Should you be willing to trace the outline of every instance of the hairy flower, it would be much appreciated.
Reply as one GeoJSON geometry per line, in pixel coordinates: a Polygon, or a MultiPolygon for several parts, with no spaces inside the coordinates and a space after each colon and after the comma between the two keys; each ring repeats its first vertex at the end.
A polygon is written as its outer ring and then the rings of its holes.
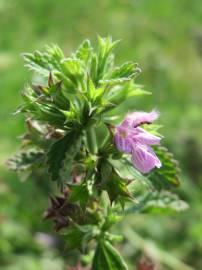
{"type": "Polygon", "coordinates": [[[135,112],[127,115],[123,122],[120,125],[116,126],[115,141],[117,147],[119,151],[132,155],[132,161],[134,165],[137,169],[143,173],[147,173],[151,170],[156,167],[158,168],[162,166],[160,161],[152,149],[150,145],[159,144],[161,138],[152,134],[140,127],[140,125],[145,124],[151,123],[158,118],[158,113],[154,110],[148,113],[146,112],[135,112]]]}

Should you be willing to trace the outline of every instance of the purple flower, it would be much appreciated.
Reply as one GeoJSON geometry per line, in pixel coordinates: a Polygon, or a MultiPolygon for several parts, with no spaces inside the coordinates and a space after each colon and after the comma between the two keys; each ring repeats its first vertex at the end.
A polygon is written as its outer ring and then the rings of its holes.
{"type": "Polygon", "coordinates": [[[127,115],[123,122],[120,125],[116,126],[115,141],[117,147],[119,151],[129,154],[132,154],[132,162],[137,169],[143,173],[147,173],[156,167],[159,168],[162,166],[160,161],[150,146],[151,145],[159,144],[161,138],[150,133],[139,126],[146,123],[151,123],[158,118],[158,113],[154,110],[148,113],[144,112],[135,112],[127,115]]]}

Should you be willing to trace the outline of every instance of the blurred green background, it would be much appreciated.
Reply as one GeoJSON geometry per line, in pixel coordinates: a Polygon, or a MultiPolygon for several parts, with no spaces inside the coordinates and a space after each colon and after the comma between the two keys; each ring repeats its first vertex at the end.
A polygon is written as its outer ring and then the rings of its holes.
{"type": "Polygon", "coordinates": [[[56,43],[63,48],[67,56],[84,38],[89,38],[95,41],[97,33],[102,36],[110,35],[115,39],[123,39],[117,50],[117,64],[123,60],[133,60],[139,63],[143,71],[137,81],[145,86],[146,90],[152,91],[153,95],[143,99],[139,98],[134,106],[138,109],[149,110],[155,107],[161,112],[160,122],[163,126],[164,143],[174,152],[175,156],[180,162],[182,170],[181,181],[181,186],[178,192],[182,198],[189,202],[190,209],[177,216],[165,217],[129,216],[121,225],[126,237],[129,241],[124,246],[122,250],[132,269],[135,269],[135,263],[143,251],[151,256],[161,264],[160,269],[187,270],[195,269],[202,270],[202,201],[201,197],[202,185],[202,110],[201,106],[202,98],[202,0],[95,0],[0,0],[0,100],[1,104],[0,109],[0,159],[1,165],[0,174],[0,270],[59,270],[66,269],[67,258],[65,252],[52,232],[51,224],[42,221],[41,216],[48,203],[46,185],[38,181],[32,181],[20,182],[16,174],[7,170],[4,164],[6,159],[16,152],[21,142],[16,138],[24,132],[23,118],[19,116],[13,118],[12,113],[20,102],[20,91],[27,82],[31,80],[32,74],[24,68],[20,53],[43,48],[45,44],[56,43]]]}

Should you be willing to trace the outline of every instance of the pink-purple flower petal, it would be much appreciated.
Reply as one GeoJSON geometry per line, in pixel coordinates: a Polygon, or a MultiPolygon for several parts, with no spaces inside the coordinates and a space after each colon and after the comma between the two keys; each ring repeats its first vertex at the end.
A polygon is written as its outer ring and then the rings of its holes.
{"type": "Polygon", "coordinates": [[[132,154],[132,162],[135,167],[140,171],[143,173],[147,173],[156,167],[159,168],[161,167],[161,162],[153,151],[151,147],[137,143],[133,145],[132,154]]]}
{"type": "Polygon", "coordinates": [[[131,139],[127,137],[125,138],[119,133],[117,132],[115,135],[115,141],[117,149],[122,152],[127,153],[131,153],[132,149],[132,146],[131,139]]]}
{"type": "Polygon", "coordinates": [[[143,129],[139,127],[135,129],[139,132],[135,135],[134,140],[134,141],[138,142],[142,144],[151,145],[156,145],[160,143],[161,138],[150,133],[143,129]]]}
{"type": "Polygon", "coordinates": [[[136,127],[142,124],[147,123],[151,123],[156,120],[159,116],[159,113],[157,111],[153,110],[152,111],[148,113],[146,112],[135,112],[128,114],[126,118],[123,122],[124,125],[133,126],[131,127],[136,127]]]}
{"type": "Polygon", "coordinates": [[[157,166],[157,168],[161,167],[161,163],[157,156],[149,145],[154,145],[160,143],[161,138],[152,134],[139,126],[146,123],[151,123],[158,118],[158,113],[154,110],[148,113],[144,112],[135,112],[127,115],[122,123],[116,127],[115,140],[115,144],[119,151],[129,154],[132,154],[132,162],[137,169],[143,173],[147,173],[157,166]]]}

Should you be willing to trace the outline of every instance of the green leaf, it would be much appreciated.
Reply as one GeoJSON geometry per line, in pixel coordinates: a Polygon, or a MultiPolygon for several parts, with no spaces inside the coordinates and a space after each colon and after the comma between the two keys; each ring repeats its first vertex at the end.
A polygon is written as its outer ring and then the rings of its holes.
{"type": "Polygon", "coordinates": [[[135,175],[129,171],[129,169],[126,163],[125,164],[125,160],[121,159],[114,159],[110,158],[109,161],[110,163],[113,167],[116,172],[121,178],[129,180],[133,180],[135,179],[135,175]]]}
{"type": "Polygon", "coordinates": [[[117,106],[118,105],[119,105],[128,99],[131,98],[131,99],[137,96],[145,95],[149,95],[151,93],[149,92],[144,90],[138,85],[134,84],[134,82],[129,82],[124,85],[118,86],[113,88],[108,92],[107,99],[108,101],[117,106]]]}
{"type": "Polygon", "coordinates": [[[145,204],[142,209],[141,212],[145,213],[164,214],[180,212],[187,209],[188,208],[188,204],[184,201],[179,198],[177,194],[174,194],[170,192],[166,191],[161,191],[159,194],[158,192],[151,194],[148,198],[145,203],[145,204]]]}
{"type": "Polygon", "coordinates": [[[43,151],[35,149],[28,149],[30,150],[20,152],[13,157],[9,159],[8,160],[6,164],[11,170],[20,171],[32,170],[34,168],[40,167],[43,163],[44,159],[44,155],[43,151]]]}
{"type": "Polygon", "coordinates": [[[97,144],[99,149],[103,147],[109,142],[110,138],[110,134],[109,130],[106,125],[101,122],[97,125],[95,130],[96,134],[97,144]]]}
{"type": "Polygon", "coordinates": [[[188,204],[184,201],[179,198],[178,195],[167,191],[163,191],[159,192],[153,192],[148,194],[142,198],[140,199],[138,204],[125,210],[124,212],[127,213],[135,213],[135,212],[139,213],[160,214],[170,214],[180,212],[185,210],[188,208],[188,204]]]}
{"type": "Polygon", "coordinates": [[[97,80],[96,76],[97,78],[97,74],[98,62],[97,55],[94,53],[92,56],[91,62],[90,65],[90,75],[92,79],[92,81],[96,84],[97,84],[97,80]]]}
{"type": "Polygon", "coordinates": [[[110,199],[108,195],[107,191],[103,190],[100,197],[99,204],[104,211],[105,215],[107,216],[108,210],[110,206],[110,199]]]}
{"type": "MultiPolygon", "coordinates": [[[[78,86],[78,82],[82,79],[83,75],[83,71],[81,65],[81,60],[73,58],[65,58],[63,53],[57,45],[47,46],[44,52],[35,51],[34,53],[28,53],[22,54],[26,62],[26,66],[32,70],[38,73],[42,76],[49,77],[49,76],[51,70],[52,75],[59,80],[63,80],[64,88],[70,94],[74,94],[76,91],[76,87],[78,86]]],[[[80,54],[81,57],[81,51],[80,54]]],[[[78,54],[79,56],[79,51],[78,54]]]]}
{"type": "Polygon", "coordinates": [[[87,129],[85,133],[86,134],[86,138],[87,148],[90,153],[94,155],[95,154],[96,154],[98,150],[97,147],[97,143],[95,129],[92,127],[91,127],[87,129]]]}
{"type": "Polygon", "coordinates": [[[45,53],[45,58],[46,58],[51,62],[53,66],[58,67],[58,65],[60,62],[64,57],[63,51],[60,48],[57,44],[53,44],[50,46],[46,46],[46,52],[48,53],[45,53]]]}
{"type": "Polygon", "coordinates": [[[109,178],[105,180],[107,182],[104,182],[104,187],[107,191],[109,195],[111,202],[115,200],[119,197],[133,198],[132,197],[132,196],[128,190],[127,187],[127,183],[115,173],[112,173],[109,178]]]}
{"type": "Polygon", "coordinates": [[[108,233],[110,232],[105,232],[105,239],[107,239],[110,243],[113,242],[123,242],[124,238],[123,235],[108,233]]]}
{"type": "Polygon", "coordinates": [[[71,190],[70,196],[69,198],[69,202],[74,203],[78,201],[83,210],[85,210],[86,205],[88,201],[89,195],[88,187],[86,183],[82,183],[78,185],[72,185],[70,186],[71,190]]]}
{"type": "Polygon", "coordinates": [[[60,171],[65,167],[63,166],[68,167],[68,168],[71,172],[71,167],[75,156],[79,150],[80,149],[81,139],[81,132],[76,131],[73,129],[67,133],[63,138],[53,143],[50,149],[47,154],[47,158],[48,170],[50,174],[52,180],[54,181],[59,179],[60,171]]]}
{"type": "Polygon", "coordinates": [[[140,184],[146,188],[151,190],[153,188],[152,184],[147,177],[137,170],[136,170],[134,166],[129,159],[129,157],[123,156],[122,158],[118,159],[114,159],[110,158],[109,161],[118,175],[123,179],[127,179],[127,180],[131,181],[135,180],[138,185],[138,183],[140,184]]]}
{"type": "Polygon", "coordinates": [[[132,62],[126,62],[120,66],[115,68],[112,73],[110,77],[113,79],[118,78],[124,78],[129,77],[137,71],[137,64],[132,62]]]}
{"type": "Polygon", "coordinates": [[[101,169],[100,169],[102,181],[107,181],[111,175],[112,171],[112,167],[110,163],[109,164],[108,160],[103,160],[101,163],[101,169]]]}
{"type": "Polygon", "coordinates": [[[33,53],[25,53],[24,52],[23,57],[26,62],[26,65],[27,67],[43,76],[48,77],[50,72],[51,71],[55,71],[56,69],[60,69],[60,62],[64,57],[63,53],[60,48],[56,45],[51,45],[53,46],[47,46],[44,53],[37,51],[36,51],[33,53]]]}
{"type": "Polygon", "coordinates": [[[84,40],[82,44],[79,47],[75,54],[75,57],[85,62],[85,64],[88,60],[90,56],[93,49],[89,40],[87,39],[85,40],[84,40]]]}
{"type": "MultiPolygon", "coordinates": [[[[103,224],[102,225],[101,230],[107,234],[112,226],[117,223],[121,221],[122,217],[122,216],[118,214],[117,209],[115,210],[111,208],[111,203],[109,198],[107,195],[107,202],[105,202],[108,206],[107,205],[104,212],[105,216],[105,219],[103,224]]],[[[103,206],[103,204],[100,205],[103,206]]]]}
{"type": "Polygon", "coordinates": [[[152,183],[158,190],[171,188],[173,187],[177,187],[180,185],[179,176],[179,168],[178,163],[173,157],[173,156],[165,147],[157,146],[158,147],[154,147],[154,150],[159,159],[161,160],[162,166],[160,169],[156,169],[151,172],[152,173],[148,175],[149,181],[150,179],[152,183]]]}
{"type": "Polygon", "coordinates": [[[63,234],[66,241],[67,248],[68,250],[79,249],[85,249],[86,246],[89,241],[93,238],[94,234],[93,235],[94,231],[93,230],[94,226],[90,225],[85,225],[81,226],[76,224],[73,224],[64,231],[61,233],[63,234]]]}
{"type": "Polygon", "coordinates": [[[45,123],[49,124],[55,127],[63,129],[66,119],[65,115],[55,106],[51,104],[48,104],[47,102],[43,104],[36,102],[35,103],[35,110],[32,114],[36,120],[41,121],[45,123]]]}
{"type": "Polygon", "coordinates": [[[95,85],[94,84],[90,76],[88,74],[87,79],[87,95],[90,101],[91,100],[94,98],[94,97],[96,93],[95,85]]]}
{"type": "Polygon", "coordinates": [[[95,82],[96,86],[100,80],[103,79],[104,73],[105,72],[107,72],[109,61],[113,49],[117,44],[120,41],[115,41],[114,43],[110,37],[104,38],[102,38],[98,36],[98,55],[97,60],[96,79],[96,84],[95,82]]]}
{"type": "Polygon", "coordinates": [[[38,73],[43,76],[48,77],[49,75],[50,70],[54,69],[53,68],[44,58],[44,55],[38,51],[36,51],[32,54],[33,53],[25,53],[24,52],[23,57],[26,62],[26,64],[25,66],[29,68],[31,70],[38,73]]]}
{"type": "Polygon", "coordinates": [[[14,116],[15,115],[22,112],[32,112],[36,110],[35,103],[38,99],[39,97],[37,93],[29,86],[27,86],[23,91],[21,94],[22,98],[24,102],[24,104],[17,108],[18,109],[14,112],[14,116]]]}
{"type": "Polygon", "coordinates": [[[114,269],[121,270],[126,270],[128,269],[123,259],[116,249],[107,241],[105,241],[101,240],[98,244],[94,255],[92,267],[92,270],[116,270],[114,269]]]}
{"type": "Polygon", "coordinates": [[[65,97],[62,91],[62,81],[60,81],[50,86],[48,90],[49,90],[50,96],[50,97],[52,101],[56,106],[62,110],[68,110],[70,106],[69,100],[65,97]]]}
{"type": "Polygon", "coordinates": [[[164,137],[159,133],[159,129],[163,128],[162,127],[162,125],[156,124],[155,124],[151,123],[153,124],[144,124],[143,123],[142,128],[155,135],[160,137],[164,137]]]}
{"type": "Polygon", "coordinates": [[[61,62],[62,70],[64,74],[69,80],[70,81],[76,86],[78,86],[79,81],[82,79],[83,73],[82,67],[81,64],[81,60],[72,58],[66,58],[61,62]]]}
{"type": "Polygon", "coordinates": [[[109,161],[111,165],[112,165],[116,172],[121,178],[129,180],[133,180],[138,179],[142,181],[143,180],[144,182],[145,178],[144,175],[143,175],[138,171],[134,168],[134,167],[127,159],[123,157],[124,158],[118,159],[114,159],[110,158],[109,161]]]}
{"type": "Polygon", "coordinates": [[[22,96],[24,103],[19,109],[18,107],[17,113],[20,112],[27,113],[35,120],[39,120],[56,127],[63,128],[66,120],[65,116],[60,109],[64,108],[69,109],[69,103],[62,93],[60,88],[60,84],[56,83],[56,84],[49,87],[35,86],[30,87],[30,86],[26,87],[22,94],[22,96]]]}
{"type": "Polygon", "coordinates": [[[107,77],[106,78],[99,81],[100,84],[103,84],[111,87],[116,85],[120,85],[130,81],[134,79],[141,71],[139,67],[136,66],[138,65],[132,62],[127,62],[122,65],[122,66],[115,68],[115,70],[107,77]]]}
{"type": "Polygon", "coordinates": [[[99,84],[104,85],[109,87],[110,85],[110,87],[123,84],[130,81],[135,78],[135,76],[139,73],[135,72],[134,73],[127,77],[118,78],[114,79],[107,79],[99,80],[99,84]]]}

